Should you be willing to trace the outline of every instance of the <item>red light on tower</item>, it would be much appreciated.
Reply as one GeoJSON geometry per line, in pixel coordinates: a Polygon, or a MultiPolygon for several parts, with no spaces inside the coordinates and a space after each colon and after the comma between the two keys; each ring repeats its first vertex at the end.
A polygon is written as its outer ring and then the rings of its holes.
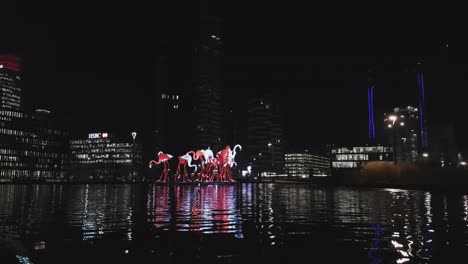
{"type": "Polygon", "coordinates": [[[2,65],[1,69],[2,68],[7,69],[12,71],[19,72],[20,70],[20,61],[19,57],[12,55],[0,55],[0,65],[2,65]]]}

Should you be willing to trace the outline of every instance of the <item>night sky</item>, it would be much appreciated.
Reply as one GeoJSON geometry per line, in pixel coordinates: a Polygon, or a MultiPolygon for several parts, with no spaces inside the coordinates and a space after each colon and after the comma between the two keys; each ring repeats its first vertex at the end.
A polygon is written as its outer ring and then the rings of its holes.
{"type": "MultiPolygon", "coordinates": [[[[367,72],[372,67],[376,76],[376,125],[382,124],[383,112],[400,105],[417,104],[417,92],[415,66],[419,60],[423,62],[425,70],[428,117],[428,123],[451,122],[455,125],[457,142],[467,151],[468,141],[463,137],[468,132],[466,94],[468,72],[464,24],[453,11],[444,7],[392,6],[375,7],[365,6],[334,6],[295,4],[284,0],[282,4],[229,1],[229,5],[215,7],[223,21],[224,88],[231,92],[233,101],[242,100],[256,90],[273,91],[281,100],[287,124],[285,133],[289,149],[316,148],[327,143],[362,142],[367,135],[367,72]]],[[[130,128],[145,128],[151,121],[156,82],[156,62],[161,55],[171,54],[171,64],[180,70],[180,79],[189,79],[191,43],[197,35],[198,3],[188,6],[184,3],[166,3],[171,1],[155,1],[151,6],[128,2],[108,4],[82,1],[73,5],[62,2],[35,1],[36,3],[12,4],[2,7],[0,52],[13,52],[22,55],[25,105],[50,108],[69,119],[73,130],[84,132],[95,129],[130,128]]]]}

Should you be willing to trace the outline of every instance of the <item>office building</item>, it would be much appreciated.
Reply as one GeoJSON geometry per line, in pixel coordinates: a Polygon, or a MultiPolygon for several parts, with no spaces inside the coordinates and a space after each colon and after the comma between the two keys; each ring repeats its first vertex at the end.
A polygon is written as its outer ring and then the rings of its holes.
{"type": "Polygon", "coordinates": [[[13,55],[0,55],[0,108],[9,110],[14,111],[19,111],[21,107],[21,88],[20,83],[21,79],[20,74],[20,59],[13,55]]]}
{"type": "MultiPolygon", "coordinates": [[[[190,147],[192,138],[187,136],[191,124],[190,107],[186,99],[191,97],[186,88],[188,84],[185,77],[181,78],[184,74],[180,68],[181,58],[171,50],[166,48],[164,55],[160,55],[157,59],[155,98],[152,99],[152,105],[154,105],[153,112],[148,116],[150,121],[148,130],[151,130],[150,138],[145,142],[149,142],[144,146],[146,155],[145,160],[155,155],[155,152],[161,151],[175,153],[185,153],[190,147]]],[[[142,137],[149,137],[146,134],[142,137]]]]}
{"type": "Polygon", "coordinates": [[[360,168],[366,163],[370,161],[393,161],[393,154],[392,147],[382,146],[373,146],[351,147],[338,147],[332,146],[330,150],[330,154],[331,166],[332,169],[341,169],[360,168]]]}
{"type": "Polygon", "coordinates": [[[215,150],[219,150],[225,147],[225,139],[222,132],[222,121],[223,113],[221,87],[222,86],[221,75],[221,59],[222,39],[220,27],[221,27],[220,19],[216,16],[211,16],[208,14],[201,14],[201,18],[199,32],[199,39],[197,43],[195,60],[196,60],[195,88],[192,95],[192,125],[193,131],[192,135],[193,141],[193,147],[197,149],[205,149],[209,147],[215,150]]]}
{"type": "Polygon", "coordinates": [[[408,106],[404,108],[395,108],[393,112],[389,113],[385,113],[384,122],[390,146],[394,148],[396,162],[406,162],[415,163],[422,155],[422,146],[424,143],[422,142],[420,126],[420,118],[419,109],[411,106],[408,106]]]}
{"type": "Polygon", "coordinates": [[[326,157],[311,154],[307,152],[301,153],[289,153],[285,154],[285,171],[288,176],[294,177],[307,178],[315,176],[330,176],[330,159],[326,157]]]}
{"type": "Polygon", "coordinates": [[[282,120],[279,105],[274,102],[271,94],[265,94],[261,96],[253,96],[249,98],[248,107],[248,123],[247,127],[248,145],[246,149],[254,168],[261,171],[272,171],[278,173],[282,172],[284,168],[284,156],[282,120]]]}
{"type": "Polygon", "coordinates": [[[70,140],[70,154],[71,180],[76,181],[135,181],[141,179],[142,159],[142,145],[136,142],[136,133],[133,132],[124,137],[119,137],[107,132],[101,132],[97,133],[89,133],[86,138],[82,139],[70,140]]]}
{"type": "Polygon", "coordinates": [[[56,123],[49,111],[42,109],[37,109],[33,114],[28,114],[16,111],[12,111],[3,109],[0,113],[0,181],[28,181],[32,180],[41,181],[63,181],[67,179],[68,165],[68,133],[57,128],[56,123]]]}

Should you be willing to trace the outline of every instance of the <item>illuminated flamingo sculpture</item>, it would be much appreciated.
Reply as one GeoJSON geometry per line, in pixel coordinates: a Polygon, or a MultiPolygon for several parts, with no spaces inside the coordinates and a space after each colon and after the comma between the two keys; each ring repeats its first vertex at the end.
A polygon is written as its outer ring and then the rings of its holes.
{"type": "Polygon", "coordinates": [[[213,169],[213,160],[214,156],[212,151],[209,147],[205,150],[198,150],[195,154],[194,159],[195,161],[198,157],[200,159],[201,163],[201,170],[199,174],[199,178],[195,180],[198,181],[209,181],[211,177],[213,169]]]}
{"type": "Polygon", "coordinates": [[[239,144],[238,144],[234,146],[233,151],[229,151],[228,161],[227,164],[230,167],[225,168],[225,173],[226,179],[232,182],[235,182],[234,178],[232,177],[232,173],[231,168],[236,167],[237,167],[237,163],[235,161],[235,157],[237,153],[236,150],[238,147],[239,151],[242,151],[242,146],[239,144]]]}
{"type": "Polygon", "coordinates": [[[187,167],[187,163],[189,167],[195,167],[194,173],[196,173],[197,169],[197,165],[193,164],[191,164],[192,160],[192,156],[190,155],[191,153],[194,157],[194,159],[198,159],[195,152],[194,151],[190,151],[183,155],[178,157],[179,162],[176,173],[176,178],[177,180],[180,179],[181,173],[180,171],[182,166],[183,166],[184,172],[183,179],[181,179],[185,182],[187,179],[190,183],[191,182],[190,178],[188,176],[187,167]]]}
{"type": "Polygon", "coordinates": [[[222,150],[217,153],[217,157],[219,162],[218,167],[218,173],[217,180],[220,181],[226,181],[227,177],[227,170],[229,170],[229,160],[232,152],[229,145],[224,149],[222,150]]]}
{"type": "Polygon", "coordinates": [[[215,181],[219,178],[216,177],[219,175],[219,168],[218,168],[220,163],[218,158],[212,158],[207,166],[207,180],[211,182],[215,181]],[[215,175],[215,168],[217,169],[218,175],[215,175]]]}
{"type": "Polygon", "coordinates": [[[153,163],[157,164],[158,165],[161,163],[163,163],[164,167],[163,171],[158,182],[162,181],[163,182],[167,182],[167,181],[169,166],[168,162],[173,156],[169,154],[166,154],[161,151],[159,152],[158,153],[158,161],[152,160],[149,163],[149,167],[151,168],[153,163]]]}
{"type": "MultiPolygon", "coordinates": [[[[195,181],[202,181],[202,180],[205,176],[205,161],[204,157],[205,157],[203,149],[200,149],[195,152],[191,151],[187,152],[187,154],[189,153],[193,153],[193,160],[200,160],[200,170],[198,179],[195,179],[195,181]]],[[[195,172],[195,176],[197,175],[195,172]]]]}

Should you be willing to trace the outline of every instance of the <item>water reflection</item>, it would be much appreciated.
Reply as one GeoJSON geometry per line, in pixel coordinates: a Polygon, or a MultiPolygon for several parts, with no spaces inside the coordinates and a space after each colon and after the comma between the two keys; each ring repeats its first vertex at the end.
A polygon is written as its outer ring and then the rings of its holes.
{"type": "Polygon", "coordinates": [[[125,239],[132,240],[133,216],[132,195],[133,185],[85,185],[83,186],[74,186],[70,189],[69,198],[70,203],[68,206],[67,222],[72,226],[80,226],[82,230],[83,240],[96,239],[107,233],[121,232],[125,232],[125,239]]]}
{"type": "Polygon", "coordinates": [[[202,185],[103,185],[0,185],[0,240],[16,240],[32,244],[38,241],[46,241],[46,250],[54,250],[52,243],[60,244],[66,241],[79,241],[90,246],[83,249],[70,247],[74,250],[88,250],[100,241],[112,248],[117,247],[122,254],[131,255],[138,247],[153,252],[175,252],[167,245],[165,251],[157,247],[166,244],[156,241],[179,234],[203,234],[203,239],[185,240],[186,244],[195,243],[201,248],[211,247],[209,253],[222,251],[226,255],[254,253],[262,259],[295,260],[305,257],[324,263],[334,263],[351,258],[357,263],[445,263],[449,257],[467,258],[468,240],[468,195],[392,189],[372,189],[326,188],[302,185],[278,184],[202,185]],[[211,238],[223,237],[215,242],[209,242],[211,238]]]}
{"type": "Polygon", "coordinates": [[[57,209],[61,207],[63,202],[63,185],[4,185],[0,184],[0,238],[11,240],[12,239],[26,239],[26,237],[37,236],[40,228],[43,223],[51,220],[56,213],[57,209]]]}
{"type": "Polygon", "coordinates": [[[237,185],[208,185],[204,186],[184,185],[166,186],[168,185],[155,185],[148,191],[148,201],[147,205],[148,217],[148,221],[153,224],[156,228],[163,230],[180,231],[187,231],[207,233],[241,233],[242,231],[240,208],[238,204],[237,195],[237,185]]]}

